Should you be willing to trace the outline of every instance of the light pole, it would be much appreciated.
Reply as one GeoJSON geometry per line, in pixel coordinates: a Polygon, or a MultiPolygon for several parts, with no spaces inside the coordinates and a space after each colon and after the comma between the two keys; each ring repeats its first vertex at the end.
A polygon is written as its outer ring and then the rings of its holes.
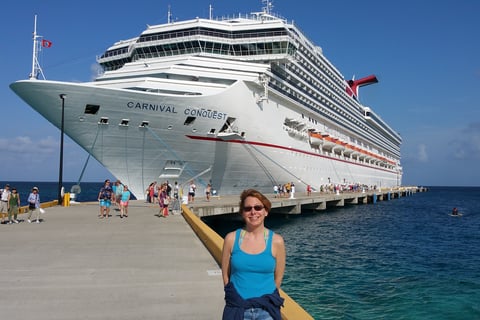
{"type": "Polygon", "coordinates": [[[63,201],[62,197],[61,192],[63,181],[63,158],[64,136],[64,107],[66,94],[60,94],[59,96],[62,101],[61,110],[61,126],[60,147],[60,155],[59,172],[58,193],[58,205],[61,205],[63,201]]]}

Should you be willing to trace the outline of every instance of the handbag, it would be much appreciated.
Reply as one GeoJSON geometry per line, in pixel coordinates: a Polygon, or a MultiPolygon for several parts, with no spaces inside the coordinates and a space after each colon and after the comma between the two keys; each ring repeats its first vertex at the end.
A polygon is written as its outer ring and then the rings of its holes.
{"type": "Polygon", "coordinates": [[[164,205],[168,205],[169,203],[168,197],[167,199],[166,197],[163,201],[163,202],[164,205]]]}
{"type": "Polygon", "coordinates": [[[31,210],[36,209],[36,207],[35,203],[29,203],[29,209],[33,209],[31,210]]]}

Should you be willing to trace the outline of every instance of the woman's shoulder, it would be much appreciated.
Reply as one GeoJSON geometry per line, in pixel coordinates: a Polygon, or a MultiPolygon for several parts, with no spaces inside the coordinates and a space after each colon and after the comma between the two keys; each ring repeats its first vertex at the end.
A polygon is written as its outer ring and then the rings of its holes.
{"type": "Polygon", "coordinates": [[[224,239],[224,241],[231,242],[233,243],[234,239],[235,241],[236,233],[239,232],[237,231],[242,229],[239,229],[232,231],[227,234],[224,239]]]}
{"type": "Polygon", "coordinates": [[[284,245],[284,240],[282,236],[277,233],[273,233],[273,237],[272,240],[273,244],[278,245],[284,245]]]}

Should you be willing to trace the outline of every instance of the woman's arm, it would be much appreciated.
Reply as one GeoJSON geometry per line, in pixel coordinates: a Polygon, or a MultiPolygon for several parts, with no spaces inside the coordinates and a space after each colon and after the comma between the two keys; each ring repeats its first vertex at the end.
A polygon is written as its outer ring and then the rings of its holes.
{"type": "Polygon", "coordinates": [[[222,252],[222,257],[221,264],[222,274],[224,286],[229,283],[230,279],[230,262],[231,254],[235,237],[235,232],[230,232],[225,236],[222,252]]]}
{"type": "Polygon", "coordinates": [[[273,241],[273,254],[276,260],[276,264],[274,274],[274,278],[277,288],[280,288],[283,278],[285,269],[286,259],[286,252],[283,237],[277,234],[274,234],[273,241]]]}

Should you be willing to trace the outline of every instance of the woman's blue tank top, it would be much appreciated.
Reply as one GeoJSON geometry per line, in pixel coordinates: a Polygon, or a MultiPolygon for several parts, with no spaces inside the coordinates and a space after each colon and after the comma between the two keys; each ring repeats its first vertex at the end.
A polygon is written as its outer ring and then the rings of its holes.
{"type": "Polygon", "coordinates": [[[276,288],[274,276],[276,261],[272,254],[272,240],[274,232],[270,230],[267,241],[265,250],[258,254],[250,254],[246,253],[240,249],[239,241],[242,229],[237,229],[231,256],[231,265],[230,280],[234,285],[238,293],[243,299],[247,299],[273,293],[276,288]]]}

